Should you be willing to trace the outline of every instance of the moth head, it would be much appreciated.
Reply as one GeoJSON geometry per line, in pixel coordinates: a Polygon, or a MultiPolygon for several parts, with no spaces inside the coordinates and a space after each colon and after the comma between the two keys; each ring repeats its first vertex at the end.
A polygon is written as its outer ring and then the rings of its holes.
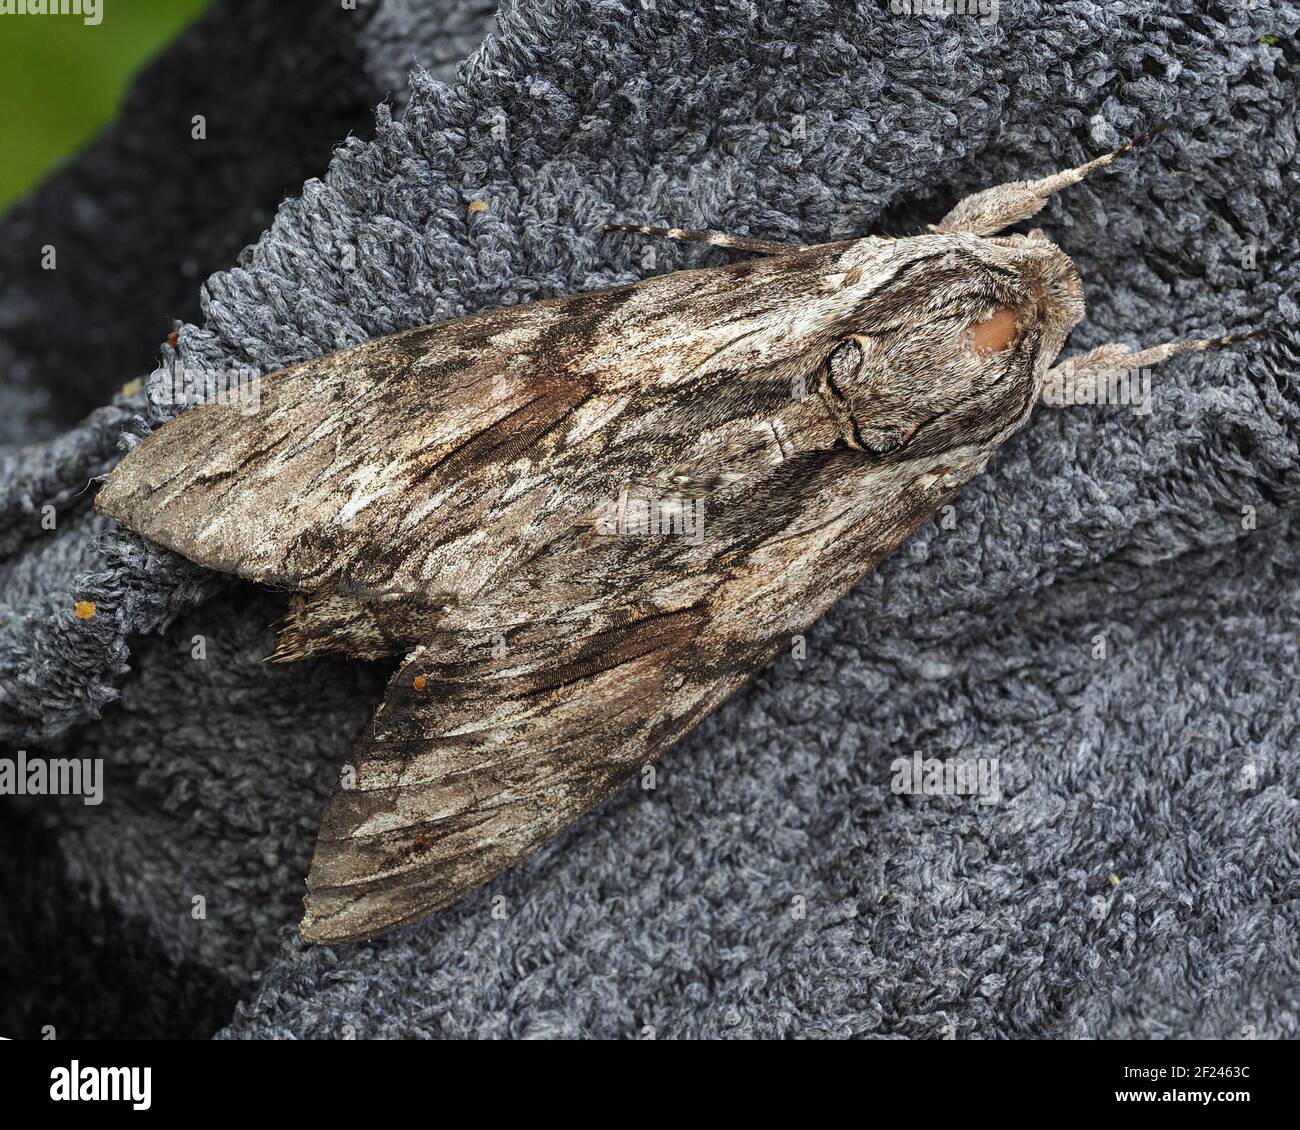
{"type": "Polygon", "coordinates": [[[894,241],[890,262],[851,319],[852,329],[831,344],[821,371],[821,395],[845,442],[878,458],[925,456],[959,447],[991,450],[1024,421],[1040,395],[1046,372],[1083,314],[1082,284],[1071,260],[1037,231],[1028,235],[990,239],[971,236],[922,236],[894,241]]]}

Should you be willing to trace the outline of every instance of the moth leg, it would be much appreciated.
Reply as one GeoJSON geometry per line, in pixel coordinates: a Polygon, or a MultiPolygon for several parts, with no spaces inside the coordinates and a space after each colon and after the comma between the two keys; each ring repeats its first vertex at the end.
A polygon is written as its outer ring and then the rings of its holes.
{"type": "Polygon", "coordinates": [[[1106,343],[1047,370],[1041,399],[1043,403],[1052,407],[1066,407],[1081,403],[1094,403],[1098,379],[1117,371],[1132,372],[1158,364],[1177,354],[1227,347],[1263,335],[1259,331],[1247,333],[1161,344],[1135,351],[1120,343],[1106,343]]]}
{"type": "Polygon", "coordinates": [[[1154,130],[1137,137],[1111,152],[1075,168],[1062,171],[1038,180],[1009,182],[980,191],[964,198],[937,224],[930,225],[930,231],[941,234],[966,233],[981,236],[991,236],[1011,225],[1029,218],[1038,213],[1054,193],[1080,182],[1094,171],[1106,167],[1158,132],[1154,130]]]}
{"type": "Polygon", "coordinates": [[[605,231],[638,233],[689,242],[699,242],[735,250],[767,255],[785,255],[801,250],[799,246],[780,241],[766,240],[708,230],[692,230],[620,223],[609,223],[604,225],[605,231]]]}

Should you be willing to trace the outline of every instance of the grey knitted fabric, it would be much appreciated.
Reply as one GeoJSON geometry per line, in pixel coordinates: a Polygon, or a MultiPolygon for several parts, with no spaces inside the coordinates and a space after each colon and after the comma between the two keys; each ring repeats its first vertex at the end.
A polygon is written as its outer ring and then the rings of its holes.
{"type": "MultiPolygon", "coordinates": [[[[640,278],[639,246],[598,233],[615,216],[811,241],[863,231],[915,232],[971,189],[1076,164],[1159,121],[1170,130],[1130,160],[1052,203],[1038,222],[1078,262],[1090,308],[1071,350],[1118,338],[1137,344],[1267,324],[1276,336],[1244,353],[1185,358],[1158,369],[1152,416],[1111,408],[1041,411],[962,495],[949,519],[926,528],[810,633],[806,659],[782,659],[663,760],[656,790],[627,789],[526,864],[431,920],[369,945],[306,950],[292,932],[316,821],[338,766],[380,695],[387,667],[329,660],[273,670],[259,663],[284,597],[213,577],[75,510],[54,535],[19,531],[7,484],[26,475],[52,498],[104,460],[102,437],[134,405],[120,404],[40,457],[5,464],[0,489],[7,624],[0,628],[0,721],[9,741],[103,757],[111,774],[103,807],[32,805],[50,848],[90,905],[114,915],[114,939],[156,953],[167,992],[240,1003],[222,1036],[1095,1036],[1299,1035],[1300,731],[1294,692],[1300,532],[1291,529],[1300,477],[1297,437],[1296,7],[1146,3],[1002,3],[997,23],[896,14],[885,4],[629,3],[512,5],[447,85],[419,72],[400,118],[381,108],[373,141],[350,140],[229,272],[213,276],[174,357],[198,382],[236,364],[263,371],[442,316],[640,278]],[[1000,801],[894,795],[890,762],[913,753],[1000,758],[1000,801]],[[96,600],[94,620],[71,617],[73,599],[96,600]]],[[[395,15],[374,18],[366,58],[407,49],[395,15]]],[[[663,245],[656,270],[722,260],[715,250],[663,245]]],[[[428,24],[461,29],[468,8],[428,3],[428,24]]]]}

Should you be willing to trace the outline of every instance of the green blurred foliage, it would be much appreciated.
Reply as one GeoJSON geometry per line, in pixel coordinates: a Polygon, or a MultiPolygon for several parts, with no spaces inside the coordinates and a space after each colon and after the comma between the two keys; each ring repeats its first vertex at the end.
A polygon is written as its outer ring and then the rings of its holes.
{"type": "Polygon", "coordinates": [[[145,64],[210,5],[211,0],[101,0],[102,22],[89,26],[77,15],[0,15],[0,213],[117,117],[130,80],[145,64]]]}

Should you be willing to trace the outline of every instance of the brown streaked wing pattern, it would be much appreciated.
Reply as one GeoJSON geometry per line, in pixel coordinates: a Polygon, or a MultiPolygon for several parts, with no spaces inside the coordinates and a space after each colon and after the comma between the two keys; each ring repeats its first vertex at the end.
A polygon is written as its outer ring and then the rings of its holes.
{"type": "Polygon", "coordinates": [[[864,316],[864,304],[880,300],[882,278],[911,271],[926,249],[898,258],[885,242],[868,239],[752,262],[658,277],[638,284],[491,312],[403,333],[273,373],[262,380],[259,412],[247,417],[236,404],[208,403],[183,414],[130,451],[100,490],[96,506],[130,528],[211,568],[307,592],[407,592],[433,607],[450,605],[504,576],[560,532],[585,519],[593,498],[608,495],[648,465],[704,464],[726,451],[718,431],[769,417],[790,399],[793,380],[811,378],[837,338],[864,316]]]}
{"type": "MultiPolygon", "coordinates": [[[[584,549],[577,530],[536,558],[506,587],[482,594],[447,614],[442,629],[412,653],[389,685],[384,705],[357,746],[355,788],[338,788],[324,816],[310,873],[302,935],[310,943],[366,939],[448,905],[521,859],[614,791],[693,728],[821,614],[926,518],[941,498],[924,469],[883,468],[864,480],[850,473],[863,460],[844,449],[798,473],[803,506],[777,510],[764,506],[732,520],[756,527],[749,549],[736,554],[732,537],[672,551],[665,540],[645,545],[642,561],[616,538],[599,539],[584,549]]],[[[790,491],[789,465],[779,465],[730,491],[737,506],[772,482],[790,491]]]]}
{"type": "Polygon", "coordinates": [[[449,903],[516,862],[611,793],[665,746],[664,724],[689,728],[698,714],[722,701],[733,687],[718,684],[710,702],[692,694],[674,697],[672,683],[704,620],[699,609],[642,618],[579,640],[534,633],[528,652],[513,648],[508,658],[494,661],[489,652],[476,660],[440,663],[435,643],[412,652],[390,684],[384,705],[356,750],[356,788],[338,788],[324,816],[309,876],[301,933],[308,942],[355,941],[417,919],[449,903]]]}

